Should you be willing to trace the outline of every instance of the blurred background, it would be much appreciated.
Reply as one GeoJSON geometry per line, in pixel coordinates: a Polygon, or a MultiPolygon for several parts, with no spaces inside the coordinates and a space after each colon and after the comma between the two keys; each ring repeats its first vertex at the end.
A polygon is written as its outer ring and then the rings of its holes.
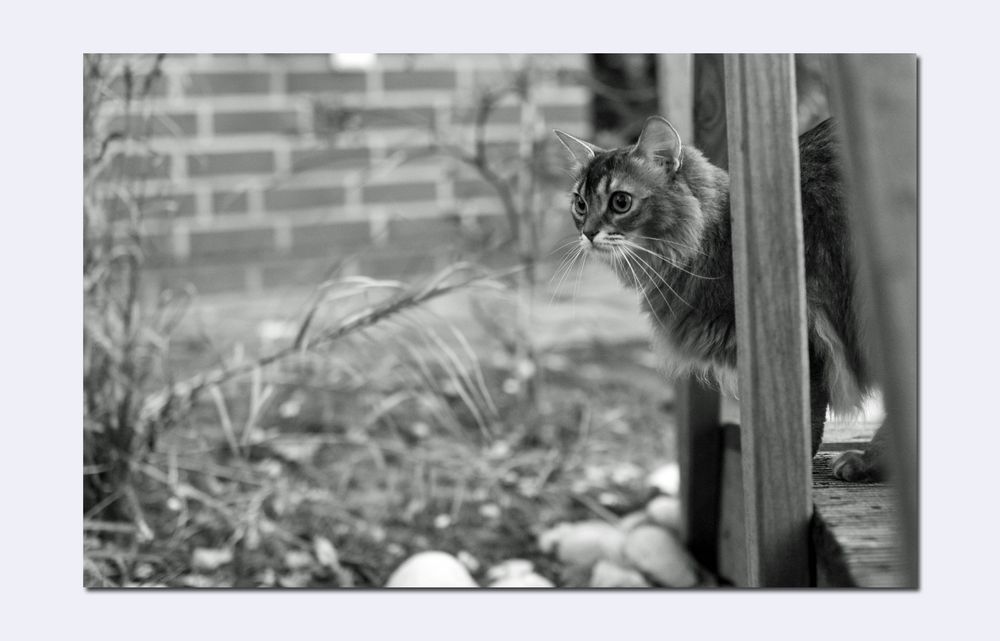
{"type": "MultiPolygon", "coordinates": [[[[84,583],[89,586],[381,587],[398,562],[420,550],[448,550],[480,581],[491,564],[515,557],[529,559],[557,586],[585,585],[543,550],[538,536],[555,523],[582,518],[612,520],[645,506],[652,495],[674,493],[673,389],[658,376],[636,299],[602,269],[573,254],[576,234],[568,213],[569,164],[551,129],[558,128],[606,147],[632,143],[648,115],[663,114],[687,137],[692,115],[670,113],[672,95],[689,90],[669,72],[690,64],[690,56],[638,54],[614,55],[267,54],[89,55],[84,57],[84,583]]],[[[805,130],[827,114],[819,57],[799,57],[800,125],[805,130]]]]}

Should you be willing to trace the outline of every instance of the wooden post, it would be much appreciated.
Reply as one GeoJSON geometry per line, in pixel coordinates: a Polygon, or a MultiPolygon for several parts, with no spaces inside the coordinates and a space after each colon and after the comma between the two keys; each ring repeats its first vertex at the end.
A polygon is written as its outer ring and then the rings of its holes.
{"type": "MultiPolygon", "coordinates": [[[[718,391],[706,387],[692,377],[677,385],[677,447],[680,476],[683,536],[689,550],[702,566],[714,572],[718,564],[719,516],[722,450],[721,417],[721,401],[718,391]]],[[[691,140],[694,146],[703,150],[711,161],[725,167],[725,130],[724,93],[721,55],[681,55],[664,54],[659,57],[660,99],[661,111],[676,127],[683,140],[691,140]],[[712,144],[721,138],[723,145],[712,144]],[[707,101],[701,96],[712,96],[707,101]]]]}
{"type": "Polygon", "coordinates": [[[914,55],[836,55],[831,69],[834,111],[839,120],[845,155],[844,172],[848,190],[848,208],[859,271],[861,317],[867,320],[875,371],[882,386],[887,416],[891,473],[899,498],[905,553],[906,585],[918,586],[917,417],[917,368],[918,364],[917,315],[918,288],[917,283],[917,63],[914,55]]]}
{"type": "Polygon", "coordinates": [[[810,585],[809,524],[812,511],[805,289],[799,174],[794,64],[792,55],[726,55],[725,64],[737,327],[741,436],[747,548],[747,584],[752,587],[789,587],[810,585]]]}

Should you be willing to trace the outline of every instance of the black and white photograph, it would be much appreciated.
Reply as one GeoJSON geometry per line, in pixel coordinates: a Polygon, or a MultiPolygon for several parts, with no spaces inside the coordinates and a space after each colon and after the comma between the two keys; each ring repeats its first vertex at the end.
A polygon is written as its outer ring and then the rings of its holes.
{"type": "Polygon", "coordinates": [[[87,53],[83,55],[83,587],[90,588],[530,589],[921,588],[918,469],[918,56],[913,52],[885,53],[87,53]]]}

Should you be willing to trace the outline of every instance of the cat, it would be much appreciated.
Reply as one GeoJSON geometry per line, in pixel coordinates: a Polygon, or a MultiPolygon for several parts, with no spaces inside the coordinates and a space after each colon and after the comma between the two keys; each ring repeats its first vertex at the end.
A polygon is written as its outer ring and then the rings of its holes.
{"type": "MultiPolygon", "coordinates": [[[[735,389],[736,339],[728,172],[710,163],[700,151],[684,145],[675,129],[665,118],[649,117],[635,145],[606,150],[557,130],[556,135],[574,158],[576,173],[569,211],[580,234],[581,249],[608,263],[625,286],[640,291],[641,307],[651,318],[655,343],[664,357],[665,372],[672,377],[694,374],[735,389]]],[[[800,136],[800,175],[806,288],[812,453],[814,457],[821,443],[827,406],[839,414],[857,410],[874,387],[855,310],[855,273],[851,255],[834,122],[829,118],[800,136]]],[[[884,477],[882,428],[864,452],[853,450],[843,453],[833,464],[834,475],[846,481],[875,481],[884,477]]]]}

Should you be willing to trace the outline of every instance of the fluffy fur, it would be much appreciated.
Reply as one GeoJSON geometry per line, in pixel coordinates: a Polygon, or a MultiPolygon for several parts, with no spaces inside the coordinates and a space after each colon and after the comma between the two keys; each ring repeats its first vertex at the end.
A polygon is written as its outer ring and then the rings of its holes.
{"type": "MultiPolygon", "coordinates": [[[[698,150],[683,146],[674,129],[664,119],[652,118],[635,145],[607,151],[557,131],[560,138],[577,160],[578,169],[570,205],[574,222],[581,233],[580,244],[614,268],[623,284],[640,292],[642,309],[649,314],[654,331],[654,341],[664,358],[664,369],[672,376],[693,373],[732,385],[737,357],[728,172],[711,164],[698,150]]],[[[841,414],[859,407],[871,385],[855,313],[854,277],[833,125],[829,119],[800,137],[800,161],[814,453],[819,446],[827,404],[841,414]]]]}

